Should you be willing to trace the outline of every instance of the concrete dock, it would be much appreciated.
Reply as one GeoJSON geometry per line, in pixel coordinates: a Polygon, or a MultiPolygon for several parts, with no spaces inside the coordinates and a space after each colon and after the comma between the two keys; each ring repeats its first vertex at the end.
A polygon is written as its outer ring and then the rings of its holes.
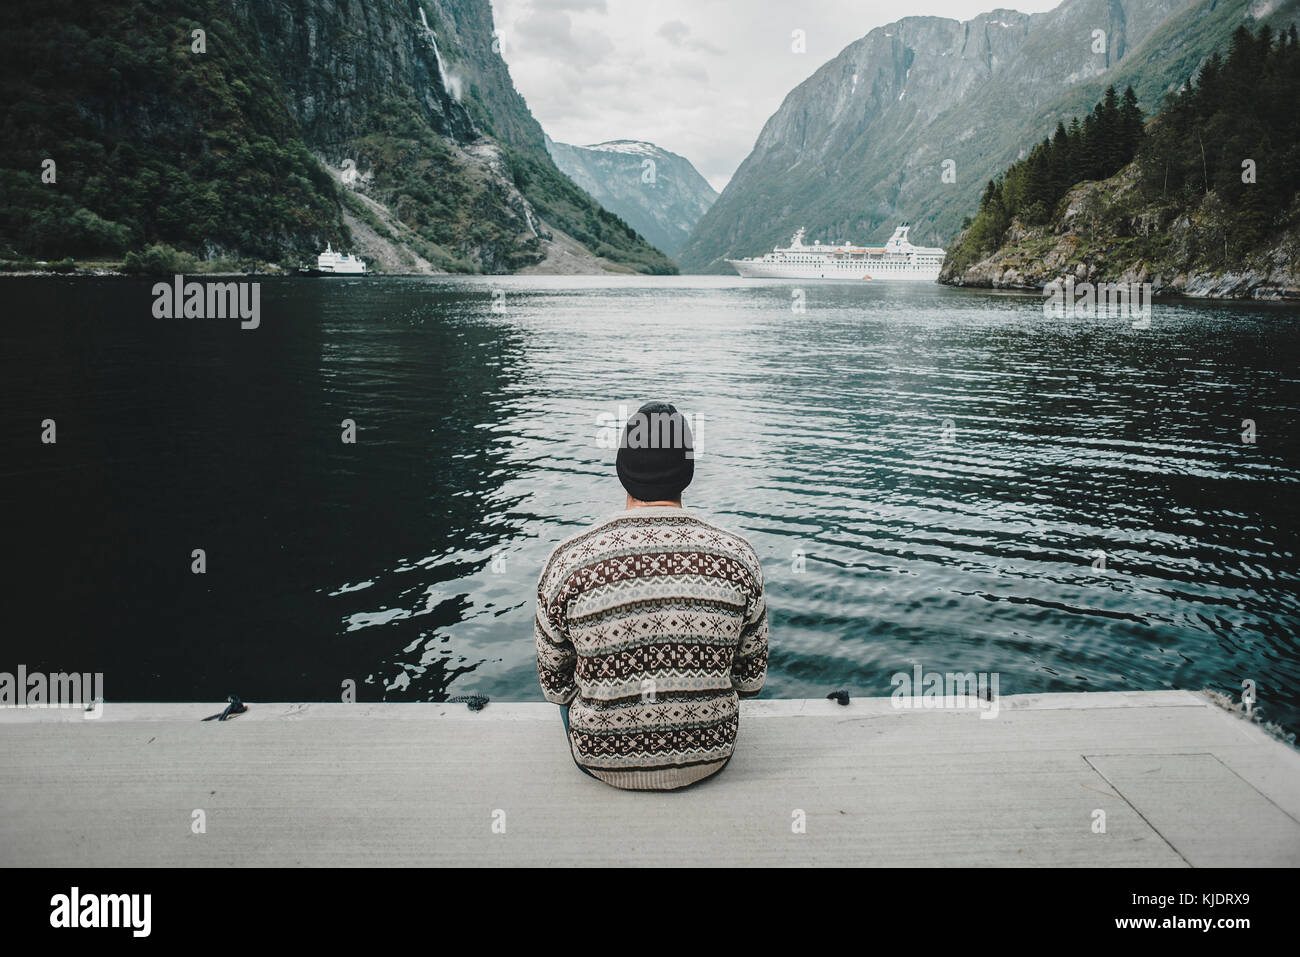
{"type": "Polygon", "coordinates": [[[494,702],[477,714],[460,704],[249,704],[250,711],[226,722],[198,720],[222,709],[216,704],[108,704],[97,721],[75,710],[0,710],[0,860],[3,866],[442,865],[817,865],[1300,866],[1300,753],[1196,693],[1167,692],[1011,695],[990,720],[975,710],[896,709],[890,699],[745,701],[735,757],[719,776],[675,794],[619,791],[581,774],[570,761],[555,705],[494,702]]]}

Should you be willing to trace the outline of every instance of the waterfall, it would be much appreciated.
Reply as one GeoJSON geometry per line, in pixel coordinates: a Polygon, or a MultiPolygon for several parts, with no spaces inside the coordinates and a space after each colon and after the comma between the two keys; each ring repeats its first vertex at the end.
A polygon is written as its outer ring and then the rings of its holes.
{"type": "Polygon", "coordinates": [[[448,75],[438,45],[435,33],[428,24],[424,8],[420,5],[419,9],[422,26],[433,49],[442,86],[459,102],[461,98],[461,83],[460,78],[448,75]]]}

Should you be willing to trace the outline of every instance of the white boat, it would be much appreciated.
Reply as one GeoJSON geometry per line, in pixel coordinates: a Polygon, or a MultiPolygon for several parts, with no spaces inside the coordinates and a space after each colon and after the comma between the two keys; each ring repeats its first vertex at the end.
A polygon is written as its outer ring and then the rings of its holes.
{"type": "Polygon", "coordinates": [[[363,260],[358,257],[333,251],[331,246],[327,243],[327,250],[319,254],[315,270],[308,270],[314,274],[338,274],[353,275],[366,273],[366,266],[363,260]]]}
{"type": "Polygon", "coordinates": [[[855,246],[848,242],[803,244],[805,229],[796,231],[789,247],[775,247],[772,252],[758,258],[726,259],[740,275],[747,278],[816,279],[862,281],[937,281],[945,254],[942,248],[914,246],[908,239],[909,223],[902,223],[883,247],[855,246]]]}

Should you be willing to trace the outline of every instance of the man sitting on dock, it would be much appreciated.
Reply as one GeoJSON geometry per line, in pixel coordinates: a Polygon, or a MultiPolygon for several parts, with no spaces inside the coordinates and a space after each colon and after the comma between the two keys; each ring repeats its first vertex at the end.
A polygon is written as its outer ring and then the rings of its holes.
{"type": "Polygon", "coordinates": [[[761,564],[747,540],[702,518],[682,505],[681,495],[694,476],[694,442],[688,422],[670,403],[648,403],[629,418],[620,439],[615,468],[626,493],[626,508],[558,545],[546,561],[539,580],[535,634],[540,682],[546,699],[560,705],[572,755],[580,770],[606,783],[625,789],[670,790],[684,787],[718,772],[732,756],[738,728],[739,698],[758,695],[766,678],[768,631],[761,564]]]}

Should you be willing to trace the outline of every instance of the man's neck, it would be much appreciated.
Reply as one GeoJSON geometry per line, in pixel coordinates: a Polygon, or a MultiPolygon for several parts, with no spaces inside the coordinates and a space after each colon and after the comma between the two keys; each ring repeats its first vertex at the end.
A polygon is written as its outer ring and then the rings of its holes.
{"type": "Polygon", "coordinates": [[[668,506],[682,508],[682,502],[680,498],[669,500],[643,501],[635,498],[629,494],[626,496],[626,508],[630,510],[635,508],[668,506]]]}

